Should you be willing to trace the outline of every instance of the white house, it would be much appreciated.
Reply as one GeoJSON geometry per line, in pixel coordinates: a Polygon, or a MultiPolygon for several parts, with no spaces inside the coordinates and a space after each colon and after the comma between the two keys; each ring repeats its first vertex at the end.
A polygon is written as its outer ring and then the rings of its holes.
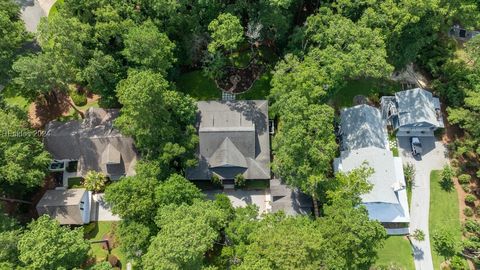
{"type": "Polygon", "coordinates": [[[37,204],[36,208],[39,215],[48,215],[52,218],[57,220],[61,225],[81,225],[90,223],[91,197],[91,193],[84,189],[58,189],[56,190],[48,190],[37,204]]]}
{"type": "Polygon", "coordinates": [[[370,218],[379,221],[387,229],[387,233],[392,235],[397,234],[408,234],[410,220],[405,178],[403,172],[402,160],[398,157],[394,157],[388,146],[387,133],[380,111],[373,107],[366,105],[365,104],[342,110],[341,117],[340,135],[342,148],[340,156],[334,160],[334,167],[335,171],[348,172],[365,164],[374,170],[373,174],[367,179],[372,185],[372,189],[369,193],[362,195],[362,203],[367,208],[370,218]]]}

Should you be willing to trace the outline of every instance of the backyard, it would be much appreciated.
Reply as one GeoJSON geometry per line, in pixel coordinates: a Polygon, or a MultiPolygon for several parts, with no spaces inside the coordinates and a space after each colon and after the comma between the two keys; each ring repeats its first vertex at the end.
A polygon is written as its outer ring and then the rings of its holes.
{"type": "Polygon", "coordinates": [[[411,270],[415,269],[412,248],[408,240],[403,236],[389,236],[385,242],[384,247],[378,251],[378,259],[375,265],[380,265],[384,266],[389,265],[395,265],[400,267],[405,270],[411,270]]]}
{"type": "MultiPolygon", "coordinates": [[[[429,226],[430,235],[431,235],[440,229],[445,229],[454,232],[459,242],[462,236],[462,230],[459,218],[459,209],[457,193],[454,187],[451,191],[446,191],[442,188],[440,183],[441,175],[441,171],[432,171],[430,179],[430,203],[429,226]]],[[[432,249],[432,258],[435,269],[441,269],[440,266],[445,259],[433,250],[433,241],[431,241],[432,249]]]]}
{"type": "MultiPolygon", "coordinates": [[[[101,240],[106,236],[111,240],[111,254],[117,257],[120,262],[121,269],[126,269],[126,260],[124,255],[121,251],[116,242],[115,237],[115,230],[118,223],[117,222],[103,221],[93,222],[89,224],[84,226],[85,238],[90,241],[101,240]]],[[[100,243],[91,243],[91,255],[97,262],[106,260],[108,255],[108,251],[102,248],[104,244],[100,243]]]]}

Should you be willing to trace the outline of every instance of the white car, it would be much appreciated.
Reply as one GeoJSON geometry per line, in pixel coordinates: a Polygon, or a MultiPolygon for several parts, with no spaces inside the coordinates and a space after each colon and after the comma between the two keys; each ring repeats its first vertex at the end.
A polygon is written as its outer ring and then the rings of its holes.
{"type": "Polygon", "coordinates": [[[410,141],[411,141],[412,155],[414,156],[421,155],[422,153],[422,145],[418,137],[412,137],[410,141]]]}

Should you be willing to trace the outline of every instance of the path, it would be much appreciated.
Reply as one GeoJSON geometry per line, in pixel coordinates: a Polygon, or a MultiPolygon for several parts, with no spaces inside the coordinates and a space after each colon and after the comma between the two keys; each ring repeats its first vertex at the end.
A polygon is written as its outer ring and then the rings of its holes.
{"type": "Polygon", "coordinates": [[[21,18],[25,23],[27,31],[35,33],[41,18],[47,16],[51,8],[56,0],[15,0],[21,7],[21,18]]]}
{"type": "Polygon", "coordinates": [[[410,227],[410,231],[413,232],[417,229],[422,230],[425,234],[425,241],[419,241],[412,239],[414,253],[414,259],[416,270],[433,270],[429,233],[429,217],[430,195],[430,174],[432,170],[442,169],[444,165],[448,163],[447,156],[447,150],[444,144],[440,141],[436,141],[434,137],[424,137],[420,138],[423,146],[424,153],[421,158],[412,158],[409,137],[399,137],[400,154],[404,163],[411,162],[415,167],[416,171],[414,183],[412,190],[412,199],[410,207],[410,214],[411,218],[410,227]]]}

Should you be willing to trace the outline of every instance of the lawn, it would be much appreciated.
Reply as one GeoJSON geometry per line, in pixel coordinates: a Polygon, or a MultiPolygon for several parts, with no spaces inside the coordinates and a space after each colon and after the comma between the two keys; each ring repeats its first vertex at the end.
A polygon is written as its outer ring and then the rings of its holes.
{"type": "MultiPolygon", "coordinates": [[[[85,231],[85,238],[90,241],[97,240],[102,240],[103,236],[110,232],[114,232],[116,226],[119,222],[102,221],[94,222],[84,226],[86,231],[85,231]],[[91,228],[90,233],[86,230],[89,225],[91,228]]],[[[108,250],[102,249],[102,243],[91,243],[91,255],[96,258],[97,262],[105,260],[108,254],[108,250]]],[[[115,255],[120,261],[122,265],[122,269],[126,269],[126,264],[127,262],[125,257],[118,246],[111,249],[111,254],[115,255]]]]}
{"type": "Polygon", "coordinates": [[[270,93],[270,86],[271,76],[272,76],[271,72],[267,70],[260,77],[248,91],[244,93],[237,95],[236,98],[238,100],[262,100],[267,99],[267,98],[270,93]]]}
{"type": "Polygon", "coordinates": [[[30,104],[27,99],[17,94],[17,90],[11,84],[6,86],[4,90],[2,92],[2,96],[7,105],[16,106],[25,111],[29,110],[28,109],[29,104],[30,104]]]}
{"type": "Polygon", "coordinates": [[[48,16],[50,16],[57,13],[58,11],[58,6],[63,5],[64,1],[65,0],[57,0],[53,5],[50,10],[48,16]]]}
{"type": "MultiPolygon", "coordinates": [[[[62,121],[79,120],[81,119],[81,117],[74,108],[70,108],[67,116],[61,116],[56,120],[62,121]]],[[[90,102],[83,106],[76,106],[78,109],[84,112],[89,108],[92,107],[96,108],[100,107],[97,99],[96,101],[90,102]]]]}
{"type": "Polygon", "coordinates": [[[177,89],[182,92],[188,94],[194,98],[200,101],[211,100],[217,100],[221,99],[221,91],[217,87],[215,83],[212,79],[205,77],[200,70],[196,70],[198,71],[194,71],[180,75],[180,76],[176,83],[177,89]]]}
{"type": "Polygon", "coordinates": [[[397,265],[401,267],[405,270],[414,270],[414,260],[413,255],[412,248],[408,240],[403,236],[389,236],[385,243],[383,248],[378,251],[378,259],[375,265],[388,265],[393,264],[397,265]]]}
{"type": "Polygon", "coordinates": [[[80,188],[82,187],[82,183],[83,179],[82,177],[70,177],[72,178],[68,178],[68,188],[80,188]]]}
{"type": "Polygon", "coordinates": [[[349,107],[353,106],[353,98],[358,95],[362,95],[368,97],[372,101],[378,101],[379,98],[384,95],[392,94],[397,91],[401,91],[401,85],[395,82],[387,80],[371,79],[360,79],[358,80],[352,80],[347,82],[343,87],[339,89],[332,95],[331,99],[333,104],[336,108],[340,108],[349,107]]]}
{"type": "Polygon", "coordinates": [[[432,171],[430,179],[430,204],[429,227],[432,250],[432,256],[435,269],[440,269],[440,265],[444,260],[444,258],[437,254],[433,249],[433,243],[431,235],[436,231],[440,229],[447,229],[453,231],[457,236],[457,238],[460,242],[462,235],[461,223],[459,219],[459,209],[457,193],[455,189],[451,191],[446,191],[442,189],[440,183],[441,175],[441,171],[432,171]]]}

